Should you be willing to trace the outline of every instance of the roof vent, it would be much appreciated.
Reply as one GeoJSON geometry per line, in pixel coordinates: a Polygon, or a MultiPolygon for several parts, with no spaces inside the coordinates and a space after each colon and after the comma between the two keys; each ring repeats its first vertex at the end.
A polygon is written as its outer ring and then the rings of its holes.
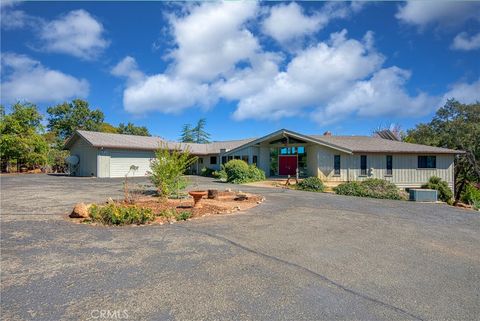
{"type": "Polygon", "coordinates": [[[326,131],[322,134],[325,136],[332,136],[332,133],[330,131],[326,131]]]}

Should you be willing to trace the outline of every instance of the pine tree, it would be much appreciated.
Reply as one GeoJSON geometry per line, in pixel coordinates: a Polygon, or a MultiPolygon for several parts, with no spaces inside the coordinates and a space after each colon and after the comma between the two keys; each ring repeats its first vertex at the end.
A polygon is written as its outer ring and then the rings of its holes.
{"type": "Polygon", "coordinates": [[[194,138],[194,142],[197,143],[209,143],[210,135],[209,133],[205,131],[206,122],[206,118],[203,118],[198,121],[194,129],[193,127],[194,138]]]}
{"type": "Polygon", "coordinates": [[[194,142],[194,135],[193,130],[191,124],[184,124],[182,128],[181,134],[180,141],[186,143],[190,143],[194,142]]]}

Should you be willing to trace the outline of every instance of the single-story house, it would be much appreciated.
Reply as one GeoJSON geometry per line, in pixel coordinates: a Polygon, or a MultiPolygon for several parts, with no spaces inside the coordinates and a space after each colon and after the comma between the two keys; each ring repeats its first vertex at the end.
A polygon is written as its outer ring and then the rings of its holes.
{"type": "Polygon", "coordinates": [[[148,175],[151,160],[155,157],[155,150],[162,146],[167,146],[172,149],[189,149],[190,153],[198,157],[198,161],[191,169],[192,173],[198,173],[204,167],[218,170],[222,164],[232,159],[241,159],[250,164],[255,164],[269,176],[280,176],[295,175],[320,177],[323,181],[333,184],[348,181],[362,180],[368,178],[381,178],[391,181],[401,188],[421,187],[432,176],[437,176],[448,182],[449,186],[453,189],[454,181],[454,156],[463,152],[455,150],[402,142],[378,137],[360,136],[335,136],[328,133],[321,135],[306,135],[282,129],[260,138],[228,141],[221,141],[203,144],[168,142],[157,137],[150,137],[94,132],[79,130],[64,145],[78,161],[71,169],[72,174],[80,176],[115,177],[124,177],[132,165],[139,166],[134,176],[143,176],[148,175]]]}

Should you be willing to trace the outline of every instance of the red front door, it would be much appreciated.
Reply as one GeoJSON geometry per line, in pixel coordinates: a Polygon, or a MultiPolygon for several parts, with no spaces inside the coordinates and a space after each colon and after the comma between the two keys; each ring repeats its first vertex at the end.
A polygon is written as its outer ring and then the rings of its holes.
{"type": "Polygon", "coordinates": [[[297,158],[296,154],[291,156],[279,156],[279,175],[296,175],[297,163],[297,158]]]}

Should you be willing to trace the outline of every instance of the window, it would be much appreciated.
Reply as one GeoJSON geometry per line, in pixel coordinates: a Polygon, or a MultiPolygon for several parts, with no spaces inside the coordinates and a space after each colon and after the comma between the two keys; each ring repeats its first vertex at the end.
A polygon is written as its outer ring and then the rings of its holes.
{"type": "Polygon", "coordinates": [[[367,176],[367,156],[365,155],[361,155],[361,172],[360,174],[365,176],[366,174],[367,176]]]}
{"type": "Polygon", "coordinates": [[[203,164],[203,158],[199,158],[199,164],[203,164]]]}
{"type": "Polygon", "coordinates": [[[340,155],[334,155],[334,175],[340,175],[341,162],[341,158],[340,155]]]}
{"type": "Polygon", "coordinates": [[[211,156],[210,159],[210,164],[214,165],[217,164],[217,157],[215,156],[211,156]]]}
{"type": "Polygon", "coordinates": [[[248,159],[249,159],[248,155],[243,155],[241,159],[247,163],[248,163],[248,159]]]}
{"type": "Polygon", "coordinates": [[[227,161],[227,157],[226,156],[222,156],[221,159],[222,164],[225,164],[227,161]]]}
{"type": "Polygon", "coordinates": [[[229,161],[233,159],[233,156],[228,156],[228,161],[229,161]]]}
{"type": "Polygon", "coordinates": [[[418,156],[418,168],[425,169],[432,169],[436,168],[436,156],[418,156]]]}
{"type": "Polygon", "coordinates": [[[253,164],[257,165],[255,164],[257,164],[257,159],[258,161],[257,156],[258,155],[253,155],[253,164]]]}
{"type": "Polygon", "coordinates": [[[234,156],[234,159],[238,160],[239,158],[240,160],[240,156],[234,156]]]}
{"type": "Polygon", "coordinates": [[[393,159],[392,155],[387,155],[386,158],[386,175],[392,175],[393,173],[393,159]]]}

